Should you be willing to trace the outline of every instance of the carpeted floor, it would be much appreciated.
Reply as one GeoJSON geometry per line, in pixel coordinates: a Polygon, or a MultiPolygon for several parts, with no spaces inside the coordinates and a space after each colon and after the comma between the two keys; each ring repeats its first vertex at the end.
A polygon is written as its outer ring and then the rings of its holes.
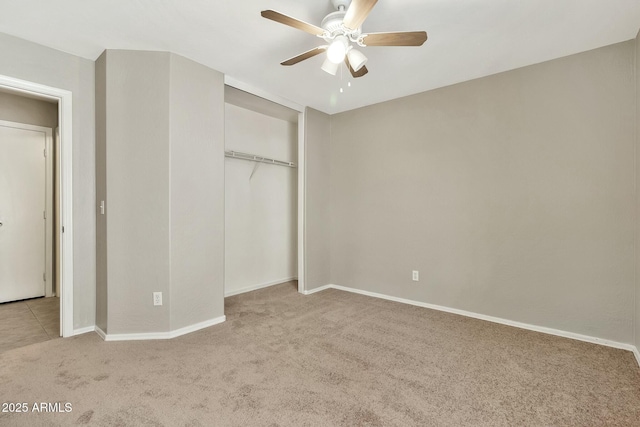
{"type": "Polygon", "coordinates": [[[335,290],[303,296],[289,283],[226,299],[226,323],[168,341],[104,342],[94,333],[67,339],[48,341],[0,353],[0,402],[26,402],[29,412],[14,414],[0,413],[0,425],[21,426],[90,424],[100,426],[276,426],[333,425],[356,426],[502,426],[638,426],[640,422],[640,373],[632,353],[335,290]],[[71,413],[31,413],[34,402],[72,404],[71,413]]]}

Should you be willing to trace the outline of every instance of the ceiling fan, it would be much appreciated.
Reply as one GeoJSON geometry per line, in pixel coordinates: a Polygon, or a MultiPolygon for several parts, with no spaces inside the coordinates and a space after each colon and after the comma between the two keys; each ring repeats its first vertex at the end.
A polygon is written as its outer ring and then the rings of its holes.
{"type": "Polygon", "coordinates": [[[372,46],[421,46],[427,39],[427,33],[423,31],[401,32],[362,33],[361,26],[377,2],[377,0],[331,0],[337,11],[328,14],[323,20],[320,27],[313,25],[273,10],[265,10],[260,13],[262,17],[299,29],[323,39],[327,44],[312,49],[282,62],[281,65],[290,66],[325,52],[327,56],[321,68],[330,74],[335,75],[341,63],[344,62],[354,78],[361,77],[368,73],[366,66],[367,58],[363,53],[354,48],[353,44],[363,47],[372,46]]]}

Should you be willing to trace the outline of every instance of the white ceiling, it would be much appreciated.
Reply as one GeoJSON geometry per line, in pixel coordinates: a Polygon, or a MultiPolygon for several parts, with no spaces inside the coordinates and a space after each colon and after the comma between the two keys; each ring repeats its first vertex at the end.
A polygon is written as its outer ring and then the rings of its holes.
{"type": "Polygon", "coordinates": [[[105,48],[172,51],[223,72],[234,79],[272,94],[331,114],[496,73],[635,38],[640,25],[640,0],[380,0],[363,25],[363,32],[426,30],[430,39],[421,47],[369,47],[362,50],[369,57],[369,74],[346,85],[348,71],[343,67],[343,80],[321,71],[322,57],[318,56],[291,67],[282,67],[279,62],[321,44],[321,40],[309,34],[260,17],[260,10],[273,9],[317,25],[332,8],[330,0],[0,0],[0,31],[83,57],[95,60],[105,48]],[[340,85],[345,86],[345,93],[339,94],[340,85]]]}

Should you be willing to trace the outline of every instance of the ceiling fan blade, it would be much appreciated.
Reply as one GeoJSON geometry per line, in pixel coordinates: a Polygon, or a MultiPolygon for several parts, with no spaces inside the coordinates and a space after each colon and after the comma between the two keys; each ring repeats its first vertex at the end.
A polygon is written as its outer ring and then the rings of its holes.
{"type": "Polygon", "coordinates": [[[350,29],[354,30],[360,27],[367,17],[377,2],[377,0],[352,0],[352,1],[343,20],[344,26],[350,29]]]}
{"type": "Polygon", "coordinates": [[[348,57],[345,57],[345,62],[351,74],[354,78],[358,78],[363,76],[367,74],[368,72],[368,68],[367,70],[366,66],[362,66],[358,71],[355,71],[352,67],[349,61],[348,57]]]}
{"type": "Polygon", "coordinates": [[[367,34],[363,39],[363,43],[367,46],[421,46],[427,39],[427,33],[424,31],[415,31],[413,32],[395,32],[373,33],[367,34]]]}
{"type": "Polygon", "coordinates": [[[320,46],[307,51],[294,57],[288,59],[282,62],[281,65],[288,66],[294,65],[302,61],[310,58],[322,53],[326,51],[327,46],[320,46]]]}
{"type": "Polygon", "coordinates": [[[289,26],[306,32],[315,35],[322,35],[325,31],[321,28],[313,25],[283,14],[272,10],[265,10],[261,12],[261,16],[263,17],[289,26]]]}

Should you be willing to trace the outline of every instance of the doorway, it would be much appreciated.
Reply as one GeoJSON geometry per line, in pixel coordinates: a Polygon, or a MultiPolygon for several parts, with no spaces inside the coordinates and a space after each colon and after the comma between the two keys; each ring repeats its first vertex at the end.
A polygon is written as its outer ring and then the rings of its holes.
{"type": "MultiPolygon", "coordinates": [[[[53,210],[54,189],[53,152],[53,129],[36,125],[0,120],[0,212],[0,283],[0,303],[4,303],[41,297],[54,297],[54,264],[55,254],[53,223],[55,214],[53,210]]],[[[40,108],[53,110],[56,115],[55,120],[57,123],[57,105],[32,102],[30,114],[40,108]]],[[[0,92],[0,106],[10,103],[16,98],[0,92]]]]}
{"type": "MultiPolygon", "coordinates": [[[[43,157],[50,153],[50,168],[55,169],[59,184],[57,201],[59,214],[56,222],[53,215],[55,203],[53,179],[49,180],[45,190],[45,195],[49,195],[49,208],[52,212],[47,215],[47,206],[45,202],[45,211],[39,214],[46,222],[42,227],[52,230],[50,241],[44,244],[51,249],[50,253],[49,271],[40,273],[38,268],[33,267],[28,274],[34,274],[33,268],[42,276],[40,280],[45,283],[44,293],[50,295],[56,294],[59,298],[59,308],[57,308],[59,319],[59,334],[65,337],[74,336],[73,319],[73,218],[72,203],[73,199],[72,176],[72,92],[10,77],[0,75],[0,91],[27,98],[41,100],[57,104],[57,133],[52,130],[44,137],[49,139],[49,147],[40,151],[43,157]],[[57,262],[58,268],[54,270],[53,253],[54,242],[59,261],[57,262]],[[59,148],[55,163],[53,163],[54,146],[54,134],[59,148]],[[59,277],[54,289],[54,276],[59,277]],[[57,233],[59,239],[53,239],[57,233]]],[[[15,126],[4,126],[4,136],[15,135],[25,132],[39,133],[39,129],[20,129],[15,126]]],[[[36,311],[40,309],[40,314],[52,309],[36,308],[39,304],[31,304],[30,310],[37,317],[36,311]]],[[[34,247],[40,243],[34,236],[29,244],[34,247]]],[[[7,187],[18,188],[16,182],[10,182],[7,187]]],[[[31,261],[35,266],[41,262],[34,257],[31,261]]],[[[15,216],[10,215],[12,224],[17,226],[18,221],[14,222],[15,216]]],[[[36,194],[31,199],[33,204],[40,195],[36,194]]],[[[5,248],[2,248],[2,256],[8,258],[5,248]]],[[[34,286],[30,293],[41,291],[34,286]]],[[[30,297],[25,295],[17,295],[17,298],[30,297]]],[[[27,269],[23,269],[22,274],[27,274],[27,269]]],[[[13,149],[20,151],[21,146],[13,149]]],[[[16,298],[16,294],[7,298],[16,298]]]]}

